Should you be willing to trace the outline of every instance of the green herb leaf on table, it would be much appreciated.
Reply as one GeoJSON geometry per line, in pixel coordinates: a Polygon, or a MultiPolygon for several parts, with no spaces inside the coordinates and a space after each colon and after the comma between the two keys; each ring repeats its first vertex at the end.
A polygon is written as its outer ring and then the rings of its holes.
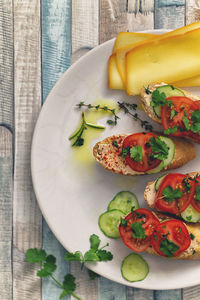
{"type": "Polygon", "coordinates": [[[132,233],[134,238],[138,238],[145,239],[146,237],[145,231],[143,227],[142,226],[142,222],[136,222],[132,224],[131,223],[131,227],[132,233]]]}
{"type": "Polygon", "coordinates": [[[173,257],[175,253],[179,250],[180,247],[168,239],[163,239],[160,244],[160,249],[166,256],[167,257],[173,257]]]}
{"type": "Polygon", "coordinates": [[[138,145],[135,146],[130,148],[130,157],[137,162],[141,162],[143,157],[142,154],[142,147],[138,145]]]}
{"type": "Polygon", "coordinates": [[[30,263],[40,263],[45,261],[47,256],[46,252],[44,250],[40,250],[36,248],[30,248],[32,249],[28,249],[26,253],[26,260],[30,263]]]}
{"type": "Polygon", "coordinates": [[[172,202],[177,199],[181,197],[182,197],[183,193],[179,188],[175,188],[174,191],[171,186],[167,186],[167,187],[163,189],[162,194],[164,198],[164,200],[168,202],[172,202]]]}
{"type": "Polygon", "coordinates": [[[151,147],[151,149],[153,153],[151,155],[153,158],[162,160],[166,159],[168,155],[169,149],[166,143],[160,139],[159,135],[156,139],[155,137],[150,138],[149,142],[151,147]]]}
{"type": "Polygon", "coordinates": [[[93,280],[99,277],[101,276],[91,270],[89,269],[88,268],[88,273],[90,280],[93,280]]]}
{"type": "Polygon", "coordinates": [[[96,251],[99,247],[101,241],[100,240],[98,236],[94,234],[91,235],[89,241],[90,239],[90,249],[95,250],[96,251]]]}

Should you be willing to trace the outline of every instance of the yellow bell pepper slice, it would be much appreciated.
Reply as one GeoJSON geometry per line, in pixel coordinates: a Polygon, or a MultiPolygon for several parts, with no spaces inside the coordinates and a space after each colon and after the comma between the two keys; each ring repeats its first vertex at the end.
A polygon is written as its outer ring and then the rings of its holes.
{"type": "Polygon", "coordinates": [[[140,46],[135,47],[135,48],[126,54],[126,90],[129,95],[138,95],[143,87],[151,83],[162,82],[172,83],[199,75],[200,65],[200,28],[175,36],[168,36],[165,38],[159,40],[155,39],[140,46]]]}

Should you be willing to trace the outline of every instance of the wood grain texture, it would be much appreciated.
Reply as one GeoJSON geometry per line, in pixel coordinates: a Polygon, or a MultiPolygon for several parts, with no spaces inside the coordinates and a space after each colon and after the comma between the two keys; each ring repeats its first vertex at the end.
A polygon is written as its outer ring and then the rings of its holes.
{"type": "Polygon", "coordinates": [[[40,0],[34,0],[26,1],[20,0],[13,0],[14,10],[14,41],[15,45],[14,52],[14,64],[15,72],[14,76],[15,84],[14,94],[15,98],[15,151],[14,174],[13,220],[13,298],[16,300],[37,300],[41,299],[40,280],[35,277],[35,267],[30,266],[25,260],[25,251],[29,248],[36,247],[41,248],[42,236],[42,218],[34,194],[32,185],[30,167],[30,152],[33,129],[39,113],[41,104],[41,68],[40,35],[40,0]]]}
{"type": "Polygon", "coordinates": [[[154,28],[157,29],[163,29],[161,28],[168,29],[172,29],[181,27],[185,25],[185,10],[184,1],[180,0],[180,1],[171,0],[169,1],[159,0],[155,0],[155,4],[154,23],[154,28]]]}
{"type": "Polygon", "coordinates": [[[142,289],[134,288],[127,287],[126,290],[126,300],[153,300],[154,298],[154,296],[153,291],[146,290],[142,289]]]}
{"type": "Polygon", "coordinates": [[[154,296],[154,300],[167,300],[171,299],[176,300],[181,300],[182,298],[182,294],[181,289],[177,289],[175,290],[170,290],[164,291],[166,290],[159,291],[155,291],[154,296]]]}
{"type": "Polygon", "coordinates": [[[0,185],[0,251],[1,255],[0,266],[0,299],[7,300],[12,299],[12,135],[10,131],[6,128],[1,126],[0,129],[0,185]]]}
{"type": "MultiPolygon", "coordinates": [[[[42,3],[42,95],[42,102],[44,103],[45,99],[56,82],[69,66],[70,65],[71,45],[71,0],[43,0],[42,3]]],[[[64,261],[64,255],[65,251],[61,244],[57,240],[55,236],[53,235],[44,219],[43,222],[43,247],[48,254],[53,254],[57,259],[57,270],[54,275],[62,282],[63,278],[69,271],[69,263],[64,261]]],[[[59,287],[58,288],[52,280],[44,279],[42,285],[42,300],[51,300],[58,299],[61,291],[59,287]]]]}
{"type": "MultiPolygon", "coordinates": [[[[98,0],[77,0],[72,2],[72,40],[71,38],[72,46],[72,50],[71,63],[75,62],[75,61],[94,47],[98,45],[99,36],[98,35],[99,20],[98,17],[99,11],[99,7],[98,0]]],[[[78,287],[76,292],[82,299],[93,300],[98,300],[98,280],[90,281],[88,275],[87,268],[84,268],[82,272],[80,270],[80,263],[76,262],[71,262],[71,266],[70,268],[71,272],[77,279],[78,287]]]]}
{"type": "Polygon", "coordinates": [[[116,283],[105,278],[101,277],[99,280],[99,289],[98,300],[126,300],[126,287],[123,285],[116,283]]]}
{"type": "Polygon", "coordinates": [[[13,110],[14,106],[13,99],[13,31],[12,0],[0,0],[0,67],[0,97],[1,101],[0,118],[0,124],[6,125],[9,129],[13,129],[13,110]]]}
{"type": "Polygon", "coordinates": [[[152,0],[147,1],[143,0],[127,0],[129,1],[123,0],[101,0],[100,3],[100,22],[99,26],[100,30],[99,35],[100,44],[114,37],[121,31],[138,31],[148,29],[153,29],[154,23],[153,15],[154,1],[152,0]]]}

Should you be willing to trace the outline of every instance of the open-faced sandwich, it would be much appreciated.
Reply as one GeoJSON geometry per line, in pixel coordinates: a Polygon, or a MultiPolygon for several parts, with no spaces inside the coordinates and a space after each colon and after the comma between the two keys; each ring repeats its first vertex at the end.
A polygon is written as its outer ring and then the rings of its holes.
{"type": "Polygon", "coordinates": [[[164,83],[160,83],[158,84],[150,85],[147,87],[142,89],[141,94],[141,99],[143,107],[148,116],[158,123],[162,124],[165,134],[178,137],[183,137],[191,140],[195,142],[200,143],[200,97],[191,94],[191,93],[182,90],[171,85],[168,85],[164,83]]]}
{"type": "Polygon", "coordinates": [[[186,222],[200,222],[200,172],[194,172],[189,174],[173,173],[163,175],[153,182],[149,182],[146,187],[144,193],[144,198],[148,206],[161,212],[170,213],[178,216],[183,218],[186,222]]]}
{"type": "Polygon", "coordinates": [[[174,137],[167,137],[157,133],[146,133],[137,133],[128,135],[122,134],[111,136],[102,141],[98,142],[93,149],[93,153],[96,160],[102,167],[112,172],[125,175],[148,174],[157,173],[163,170],[175,169],[182,166],[194,158],[195,158],[196,154],[195,148],[193,144],[183,139],[174,137]]]}
{"type": "Polygon", "coordinates": [[[157,213],[152,212],[144,208],[139,208],[131,212],[121,220],[119,227],[120,236],[125,245],[135,252],[140,252],[144,251],[150,254],[158,255],[166,258],[185,259],[189,260],[200,259],[200,224],[191,224],[157,213]]]}

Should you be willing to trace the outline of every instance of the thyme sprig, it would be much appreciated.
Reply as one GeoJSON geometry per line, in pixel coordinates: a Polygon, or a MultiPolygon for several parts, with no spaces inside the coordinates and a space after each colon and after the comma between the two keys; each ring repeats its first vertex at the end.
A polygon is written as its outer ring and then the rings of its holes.
{"type": "Polygon", "coordinates": [[[110,108],[106,105],[101,106],[101,105],[97,104],[99,105],[85,104],[82,100],[80,103],[76,105],[79,108],[86,107],[88,109],[95,109],[96,111],[100,110],[104,111],[108,111],[109,112],[113,115],[114,119],[112,121],[111,119],[107,120],[107,123],[110,125],[115,125],[117,124],[117,120],[120,119],[118,115],[116,113],[116,109],[110,108]]]}
{"type": "Polygon", "coordinates": [[[125,114],[128,114],[132,116],[135,121],[139,121],[140,122],[140,126],[146,130],[151,131],[153,130],[153,126],[147,121],[146,120],[142,120],[138,115],[138,113],[134,112],[136,113],[131,112],[131,110],[134,111],[138,110],[137,109],[137,104],[131,104],[123,102],[117,102],[119,107],[119,108],[123,110],[125,114]]]}

